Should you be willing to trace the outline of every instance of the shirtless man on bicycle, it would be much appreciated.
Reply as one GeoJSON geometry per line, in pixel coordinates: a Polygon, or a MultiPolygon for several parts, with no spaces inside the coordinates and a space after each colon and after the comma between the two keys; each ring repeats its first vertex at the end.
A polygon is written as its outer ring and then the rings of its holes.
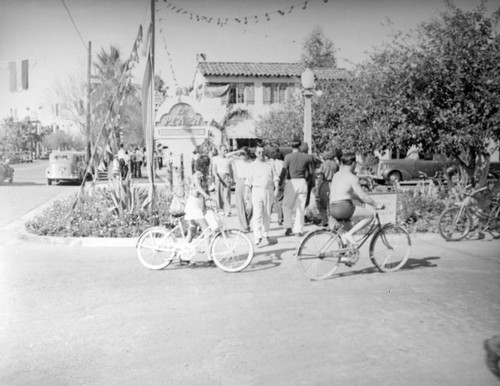
{"type": "Polygon", "coordinates": [[[374,213],[368,209],[354,205],[353,199],[357,198],[365,203],[373,206],[377,209],[383,209],[384,205],[378,204],[362,189],[357,176],[353,173],[356,165],[356,158],[354,153],[350,152],[342,155],[341,160],[341,165],[339,171],[335,173],[332,179],[330,187],[330,196],[329,200],[330,206],[330,216],[335,220],[350,220],[358,221],[351,229],[342,235],[344,241],[355,246],[356,242],[353,238],[354,233],[364,228],[370,224],[374,217],[374,213]]]}

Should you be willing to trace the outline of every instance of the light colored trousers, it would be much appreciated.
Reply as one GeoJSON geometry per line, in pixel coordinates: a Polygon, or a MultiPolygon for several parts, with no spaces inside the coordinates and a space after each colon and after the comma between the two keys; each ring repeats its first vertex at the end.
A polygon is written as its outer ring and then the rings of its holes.
{"type": "Polygon", "coordinates": [[[236,180],[235,193],[235,204],[241,231],[247,231],[250,226],[250,219],[249,212],[245,200],[245,194],[246,190],[245,183],[245,178],[240,178],[236,180]]]}
{"type": "Polygon", "coordinates": [[[293,232],[296,233],[302,232],[304,227],[305,203],[306,203],[308,187],[305,179],[301,178],[302,179],[294,179],[286,180],[283,197],[283,216],[284,214],[283,224],[285,228],[292,228],[293,217],[295,211],[295,220],[293,224],[293,232]]]}
{"type": "Polygon", "coordinates": [[[226,185],[222,184],[218,177],[216,180],[216,193],[217,193],[216,197],[218,208],[224,211],[225,214],[227,215],[231,213],[231,206],[230,202],[231,190],[231,179],[229,174],[221,174],[221,177],[225,184],[226,185]]]}
{"type": "Polygon", "coordinates": [[[255,242],[264,237],[267,239],[270,226],[270,221],[273,198],[273,192],[271,188],[253,187],[252,192],[253,218],[252,219],[255,242]]]}

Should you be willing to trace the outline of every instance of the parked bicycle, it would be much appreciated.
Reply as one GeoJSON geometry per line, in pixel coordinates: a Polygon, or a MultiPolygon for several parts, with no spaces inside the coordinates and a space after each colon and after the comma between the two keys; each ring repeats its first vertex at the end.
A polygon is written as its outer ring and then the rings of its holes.
{"type": "Polygon", "coordinates": [[[368,231],[356,241],[356,245],[348,245],[341,239],[341,233],[346,230],[350,221],[340,221],[341,226],[339,230],[318,229],[307,234],[301,242],[296,254],[299,267],[304,276],[312,280],[321,280],[331,277],[341,264],[351,267],[359,261],[361,247],[371,235],[373,235],[369,248],[370,260],[382,272],[394,272],[403,267],[409,258],[411,251],[411,241],[410,236],[406,230],[398,225],[390,223],[382,226],[378,213],[376,213],[368,231]]]}
{"type": "Polygon", "coordinates": [[[216,266],[227,272],[238,272],[244,269],[251,263],[254,253],[254,246],[248,236],[239,230],[233,229],[226,229],[219,215],[209,208],[205,216],[209,226],[189,242],[187,236],[187,229],[182,220],[185,213],[175,213],[171,214],[176,224],[174,228],[170,230],[164,227],[158,226],[150,228],[143,232],[139,238],[136,247],[139,260],[146,268],[157,270],[165,268],[175,260],[184,261],[190,261],[195,257],[200,245],[206,245],[210,239],[209,248],[205,251],[209,260],[213,260],[216,266]]]}
{"type": "Polygon", "coordinates": [[[500,201],[498,195],[492,195],[487,186],[465,193],[465,199],[455,205],[448,208],[443,211],[438,220],[438,229],[441,236],[448,241],[458,241],[464,239],[474,228],[474,222],[473,217],[477,218],[479,228],[484,231],[492,232],[500,230],[500,201]]]}

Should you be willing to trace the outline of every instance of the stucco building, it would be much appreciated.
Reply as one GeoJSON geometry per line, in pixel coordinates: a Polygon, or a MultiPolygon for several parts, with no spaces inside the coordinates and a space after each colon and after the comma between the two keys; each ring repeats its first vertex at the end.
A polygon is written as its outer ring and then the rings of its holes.
{"type": "MultiPolygon", "coordinates": [[[[194,148],[209,140],[218,146],[221,142],[221,131],[216,127],[223,124],[229,144],[233,147],[240,147],[244,145],[254,145],[257,138],[255,131],[255,123],[259,116],[268,112],[274,105],[283,103],[301,93],[300,75],[306,67],[298,63],[215,62],[200,61],[197,66],[193,81],[191,94],[167,98],[159,107],[156,114],[155,142],[161,146],[168,146],[167,153],[171,153],[174,164],[178,163],[182,153],[185,164],[190,164],[194,148]]],[[[313,69],[317,79],[333,81],[346,78],[347,70],[330,68],[332,69],[313,69]]]]}

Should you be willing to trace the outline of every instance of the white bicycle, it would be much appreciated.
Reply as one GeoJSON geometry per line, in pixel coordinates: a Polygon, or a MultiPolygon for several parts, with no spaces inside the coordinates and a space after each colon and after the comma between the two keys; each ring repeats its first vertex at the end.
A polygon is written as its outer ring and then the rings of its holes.
{"type": "Polygon", "coordinates": [[[171,214],[176,224],[172,230],[161,226],[152,227],[143,232],[139,238],[136,247],[139,260],[147,269],[160,270],[170,265],[174,260],[185,261],[190,261],[195,257],[199,246],[206,243],[208,238],[212,239],[206,252],[208,260],[213,260],[216,266],[226,272],[238,272],[243,270],[251,263],[254,253],[254,248],[253,244],[246,234],[236,229],[226,229],[222,220],[213,210],[208,209],[205,218],[209,226],[189,242],[187,238],[187,228],[183,223],[184,213],[175,213],[171,214]]]}

